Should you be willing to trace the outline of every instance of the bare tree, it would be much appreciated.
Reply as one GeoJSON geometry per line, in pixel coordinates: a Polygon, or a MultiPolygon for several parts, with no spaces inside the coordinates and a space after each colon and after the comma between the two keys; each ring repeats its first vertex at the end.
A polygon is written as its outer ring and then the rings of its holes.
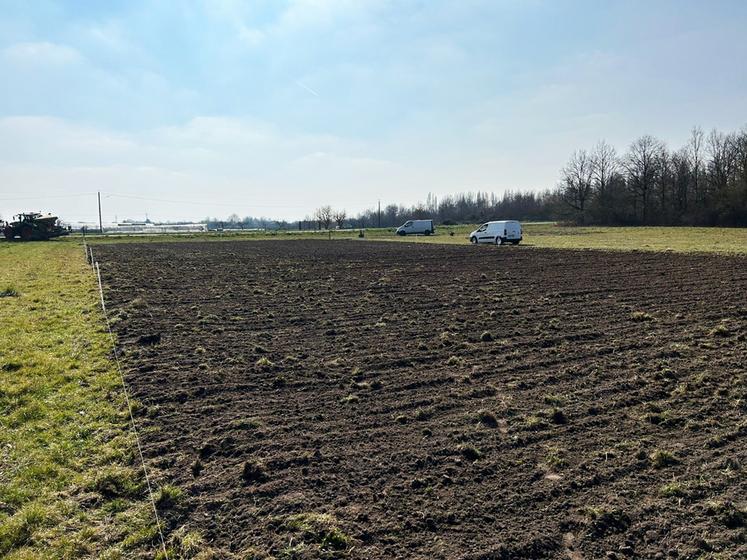
{"type": "Polygon", "coordinates": [[[671,155],[670,161],[672,176],[674,197],[673,201],[677,211],[681,217],[688,209],[690,203],[689,196],[691,184],[697,185],[697,178],[696,165],[691,166],[692,157],[692,153],[689,146],[685,146],[671,155]]]}
{"type": "Polygon", "coordinates": [[[594,169],[592,163],[592,159],[584,149],[573,153],[568,163],[562,170],[562,179],[561,192],[562,200],[569,206],[578,212],[578,221],[582,224],[585,220],[586,207],[592,192],[592,185],[594,169]]]}
{"type": "Polygon", "coordinates": [[[344,209],[340,210],[334,211],[332,217],[334,220],[338,229],[342,229],[344,225],[345,221],[347,217],[346,211],[344,209]]]}
{"type": "Polygon", "coordinates": [[[619,170],[619,162],[615,148],[603,141],[598,142],[591,157],[592,173],[594,181],[594,187],[600,197],[604,197],[611,181],[619,170]]]}
{"type": "Polygon", "coordinates": [[[637,213],[637,201],[641,201],[641,217],[644,224],[648,222],[651,196],[657,185],[661,170],[662,155],[666,149],[662,141],[646,134],[632,143],[625,158],[624,165],[627,172],[628,186],[634,197],[634,212],[637,213]]]}
{"type": "Polygon", "coordinates": [[[733,149],[736,144],[736,136],[732,134],[725,134],[714,129],[709,135],[707,139],[707,150],[710,158],[708,165],[713,189],[716,193],[724,190],[736,162],[736,151],[733,149]]]}
{"type": "Polygon", "coordinates": [[[699,127],[693,127],[687,147],[690,167],[692,171],[693,189],[693,194],[696,202],[702,201],[702,191],[700,178],[701,178],[703,166],[703,151],[704,135],[703,130],[699,127]]]}
{"type": "Polygon", "coordinates": [[[317,222],[319,229],[329,229],[332,222],[333,209],[329,205],[325,205],[318,208],[315,212],[314,217],[317,222]]]}

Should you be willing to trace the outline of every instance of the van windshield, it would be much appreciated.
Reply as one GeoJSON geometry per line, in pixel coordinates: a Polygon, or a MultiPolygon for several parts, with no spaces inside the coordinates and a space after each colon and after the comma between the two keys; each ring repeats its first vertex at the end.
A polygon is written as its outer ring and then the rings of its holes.
{"type": "Polygon", "coordinates": [[[409,227],[411,226],[413,222],[411,221],[407,221],[404,225],[403,227],[409,227]]]}
{"type": "Polygon", "coordinates": [[[481,225],[480,227],[477,231],[481,232],[486,230],[488,226],[487,222],[486,224],[481,225]]]}

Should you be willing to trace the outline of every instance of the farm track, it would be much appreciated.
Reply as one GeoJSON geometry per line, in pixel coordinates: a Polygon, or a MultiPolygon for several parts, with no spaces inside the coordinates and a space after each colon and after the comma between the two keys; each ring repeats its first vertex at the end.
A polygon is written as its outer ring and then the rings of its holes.
{"type": "Polygon", "coordinates": [[[95,247],[131,388],[142,407],[139,413],[148,459],[161,476],[186,490],[185,504],[164,514],[172,529],[184,524],[205,534],[210,545],[225,555],[250,550],[275,558],[586,558],[699,558],[720,553],[729,558],[747,554],[746,506],[747,432],[747,258],[722,256],[318,241],[107,245],[95,247]],[[242,476],[246,463],[257,468],[256,476],[242,476]],[[143,344],[151,334],[161,336],[156,345],[143,344]],[[481,409],[495,415],[480,423],[481,409]]]}

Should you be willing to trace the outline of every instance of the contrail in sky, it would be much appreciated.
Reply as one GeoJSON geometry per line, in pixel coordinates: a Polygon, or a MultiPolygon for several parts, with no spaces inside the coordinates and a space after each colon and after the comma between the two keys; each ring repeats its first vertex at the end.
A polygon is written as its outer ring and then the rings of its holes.
{"type": "Polygon", "coordinates": [[[317,97],[319,97],[319,93],[314,90],[300,81],[297,80],[295,83],[299,86],[311,93],[313,95],[317,97]]]}

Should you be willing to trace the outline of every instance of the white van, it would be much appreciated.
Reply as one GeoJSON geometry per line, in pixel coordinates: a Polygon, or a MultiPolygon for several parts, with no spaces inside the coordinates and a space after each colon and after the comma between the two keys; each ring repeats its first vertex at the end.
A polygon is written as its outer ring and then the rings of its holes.
{"type": "Polygon", "coordinates": [[[412,234],[417,234],[430,235],[436,232],[435,231],[432,220],[409,220],[396,230],[396,234],[402,236],[412,234]]]}
{"type": "Polygon", "coordinates": [[[517,221],[510,220],[508,221],[493,221],[485,223],[477,229],[470,233],[469,238],[471,243],[475,244],[480,243],[490,243],[500,245],[509,242],[517,246],[522,239],[522,229],[521,224],[517,221]]]}

